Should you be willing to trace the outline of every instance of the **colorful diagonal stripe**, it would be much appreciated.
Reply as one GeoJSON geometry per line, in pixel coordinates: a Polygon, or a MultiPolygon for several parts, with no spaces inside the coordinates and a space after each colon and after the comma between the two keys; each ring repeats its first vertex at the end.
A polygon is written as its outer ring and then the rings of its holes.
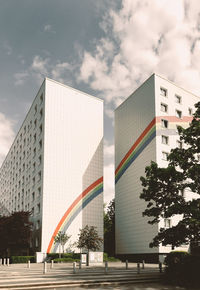
{"type": "Polygon", "coordinates": [[[160,117],[155,117],[149,124],[135,142],[126,154],[117,167],[115,171],[115,185],[121,177],[129,167],[141,153],[148,145],[154,138],[156,135],[156,124],[160,123],[162,119],[165,119],[172,123],[176,123],[176,125],[179,125],[184,127],[184,124],[186,127],[191,120],[192,122],[192,117],[188,116],[186,116],[181,119],[178,118],[174,116],[158,116],[160,117]]]}
{"type": "Polygon", "coordinates": [[[103,191],[103,177],[101,177],[92,184],[79,195],[67,210],[61,219],[56,228],[51,238],[50,242],[48,246],[47,253],[54,252],[57,250],[58,245],[54,243],[54,237],[59,233],[57,232],[62,231],[66,232],[66,231],[72,222],[75,218],[85,206],[103,191]]]}

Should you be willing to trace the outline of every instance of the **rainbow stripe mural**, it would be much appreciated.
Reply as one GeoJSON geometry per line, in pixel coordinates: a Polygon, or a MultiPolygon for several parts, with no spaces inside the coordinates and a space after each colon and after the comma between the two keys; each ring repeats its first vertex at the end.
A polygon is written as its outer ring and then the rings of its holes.
{"type": "Polygon", "coordinates": [[[58,233],[60,231],[66,232],[66,231],[72,222],[75,218],[81,211],[90,202],[97,196],[103,192],[103,177],[101,177],[93,183],[80,194],[74,201],[67,210],[61,219],[56,228],[52,236],[48,246],[47,253],[54,252],[56,252],[58,245],[59,244],[54,244],[54,238],[58,233]]]}
{"type": "Polygon", "coordinates": [[[175,129],[175,126],[178,125],[185,127],[188,126],[189,121],[192,121],[192,117],[188,116],[186,116],[181,119],[178,118],[174,116],[160,116],[154,118],[145,129],[132,146],[121,161],[117,167],[115,171],[115,184],[118,182],[121,177],[129,167],[142,152],[154,138],[156,135],[156,128],[159,123],[161,123],[162,118],[163,119],[167,120],[173,125],[171,129],[175,129]],[[173,124],[176,123],[175,125],[173,124]]]}

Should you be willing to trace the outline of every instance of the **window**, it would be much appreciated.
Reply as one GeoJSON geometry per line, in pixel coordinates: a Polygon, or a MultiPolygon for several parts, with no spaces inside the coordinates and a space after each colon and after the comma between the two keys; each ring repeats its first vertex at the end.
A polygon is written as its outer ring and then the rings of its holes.
{"type": "Polygon", "coordinates": [[[37,112],[37,105],[35,105],[34,112],[34,116],[37,112]]]}
{"type": "Polygon", "coordinates": [[[41,109],[40,112],[40,119],[42,119],[43,113],[43,109],[41,109]]]}
{"type": "Polygon", "coordinates": [[[35,199],[35,192],[33,192],[32,195],[32,201],[36,200],[35,199]]]}
{"type": "Polygon", "coordinates": [[[42,123],[39,128],[40,130],[40,135],[42,132],[42,123]]]}
{"type": "Polygon", "coordinates": [[[33,157],[37,156],[36,155],[36,148],[34,148],[33,153],[33,157]]]}
{"type": "Polygon", "coordinates": [[[166,152],[162,152],[162,160],[168,161],[167,160],[169,154],[166,152]]]}
{"type": "Polygon", "coordinates": [[[162,87],[160,87],[160,94],[163,96],[167,97],[167,89],[166,89],[162,87]]]}
{"type": "Polygon", "coordinates": [[[43,93],[40,97],[40,104],[44,103],[43,102],[43,93]]]}
{"type": "Polygon", "coordinates": [[[39,229],[40,227],[40,220],[37,220],[36,225],[36,229],[39,229]]]}
{"type": "Polygon", "coordinates": [[[38,174],[38,181],[42,180],[41,179],[41,170],[38,174]]]}
{"type": "Polygon", "coordinates": [[[37,204],[37,214],[41,213],[40,212],[40,204],[41,203],[37,204]]]}
{"type": "Polygon", "coordinates": [[[167,145],[169,140],[167,139],[169,139],[168,136],[166,136],[162,135],[162,144],[166,144],[167,145]]]}
{"type": "Polygon", "coordinates": [[[178,140],[177,141],[176,143],[178,148],[182,149],[182,142],[178,140]]]}
{"type": "Polygon", "coordinates": [[[164,218],[164,227],[166,228],[170,228],[171,226],[171,220],[166,218],[165,220],[164,218]]]}
{"type": "Polygon", "coordinates": [[[37,119],[35,119],[34,124],[34,128],[38,127],[37,126],[37,119]]]}
{"type": "Polygon", "coordinates": [[[161,127],[164,128],[168,128],[168,120],[162,119],[161,120],[161,127]]]}
{"type": "Polygon", "coordinates": [[[182,100],[181,96],[175,95],[175,102],[179,104],[181,104],[181,98],[182,100]]]}
{"type": "Polygon", "coordinates": [[[36,141],[36,132],[34,135],[34,144],[36,141]]]}
{"type": "Polygon", "coordinates": [[[167,112],[168,110],[168,106],[166,104],[162,103],[161,104],[161,111],[163,112],[167,112]]]}
{"type": "Polygon", "coordinates": [[[176,117],[181,119],[182,117],[182,112],[178,110],[176,110],[175,113],[176,117]]]}
{"type": "Polygon", "coordinates": [[[38,159],[39,163],[40,166],[42,160],[42,156],[40,155],[38,159]]]}
{"type": "Polygon", "coordinates": [[[38,247],[39,245],[39,241],[37,236],[35,239],[35,247],[38,247]]]}
{"type": "Polygon", "coordinates": [[[39,187],[38,190],[38,195],[40,198],[41,192],[41,187],[39,187]]]}
{"type": "Polygon", "coordinates": [[[188,112],[189,116],[192,116],[192,108],[188,108],[188,112]]]}
{"type": "Polygon", "coordinates": [[[42,140],[40,140],[39,143],[39,149],[42,149],[42,140]]]}

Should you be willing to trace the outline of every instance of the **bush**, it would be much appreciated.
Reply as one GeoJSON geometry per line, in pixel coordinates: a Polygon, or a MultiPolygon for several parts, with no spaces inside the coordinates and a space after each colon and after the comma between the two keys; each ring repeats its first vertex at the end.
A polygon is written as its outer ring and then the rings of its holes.
{"type": "Polygon", "coordinates": [[[57,263],[65,263],[73,262],[77,262],[81,261],[78,259],[74,259],[69,257],[67,258],[58,258],[54,259],[54,262],[57,263]]]}
{"type": "Polygon", "coordinates": [[[106,261],[109,262],[120,262],[120,260],[114,257],[108,257],[108,255],[109,254],[105,253],[103,255],[103,261],[106,262],[106,261]]]}
{"type": "MultiPolygon", "coordinates": [[[[61,258],[67,258],[76,259],[80,259],[80,253],[62,253],[61,256],[61,258]]],[[[50,260],[54,259],[58,259],[59,257],[59,253],[49,253],[48,255],[47,253],[47,258],[51,259],[50,260]]]]}
{"type": "Polygon", "coordinates": [[[20,263],[28,263],[29,259],[31,263],[34,263],[35,261],[35,257],[33,256],[11,256],[10,262],[13,264],[20,263]]]}
{"type": "Polygon", "coordinates": [[[169,281],[173,284],[181,286],[188,286],[199,287],[200,281],[199,269],[200,267],[200,257],[191,255],[186,252],[172,252],[166,257],[165,262],[166,266],[165,277],[165,281],[169,281]]]}

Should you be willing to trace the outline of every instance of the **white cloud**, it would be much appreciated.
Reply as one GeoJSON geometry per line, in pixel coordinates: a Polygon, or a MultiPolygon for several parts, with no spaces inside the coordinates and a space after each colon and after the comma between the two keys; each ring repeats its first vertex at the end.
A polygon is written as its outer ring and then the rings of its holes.
{"type": "MultiPolygon", "coordinates": [[[[198,1],[178,0],[139,0],[135,1],[129,0],[122,0],[122,5],[120,10],[115,10],[111,9],[103,16],[103,20],[100,26],[105,32],[106,36],[100,40],[96,40],[93,52],[84,51],[83,55],[82,64],[80,68],[80,80],[84,82],[104,96],[108,105],[113,108],[117,106],[147,78],[154,72],[161,74],[185,88],[199,95],[200,85],[200,75],[199,71],[200,53],[200,8],[198,1]]],[[[112,118],[111,108],[105,111],[107,115],[112,118]]]]}
{"type": "Polygon", "coordinates": [[[25,71],[26,72],[21,72],[17,73],[14,75],[15,81],[15,85],[22,85],[26,82],[25,81],[29,75],[29,73],[25,71]]]}
{"type": "Polygon", "coordinates": [[[48,32],[55,33],[54,29],[53,31],[52,25],[48,24],[47,23],[44,27],[44,32],[48,32]]]}
{"type": "Polygon", "coordinates": [[[15,134],[13,128],[14,122],[11,120],[7,118],[6,118],[4,114],[0,113],[0,167],[2,163],[14,139],[15,134]]]}

